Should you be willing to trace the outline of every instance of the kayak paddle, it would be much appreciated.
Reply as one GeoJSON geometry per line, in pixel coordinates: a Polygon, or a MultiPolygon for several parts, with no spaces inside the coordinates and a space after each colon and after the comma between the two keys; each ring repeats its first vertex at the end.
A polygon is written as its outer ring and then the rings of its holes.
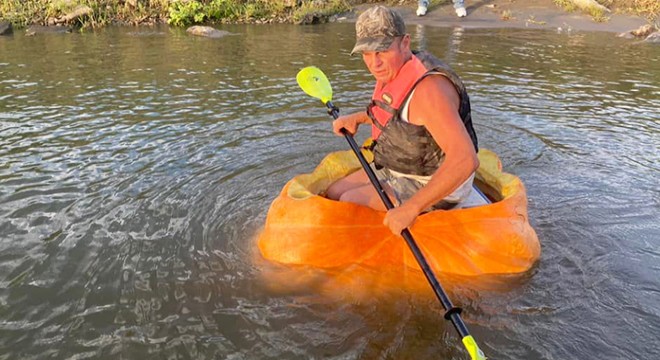
{"type": "MultiPolygon", "coordinates": [[[[408,229],[404,229],[401,233],[437,297],[445,310],[444,318],[452,322],[472,360],[486,360],[485,356],[468,330],[460,315],[462,309],[454,306],[443,289],[408,229]]],[[[332,104],[332,88],[325,74],[318,67],[311,66],[301,69],[296,77],[298,84],[305,93],[320,100],[327,106],[329,114],[336,120],[339,116],[339,109],[332,104]]],[[[359,147],[352,136],[347,130],[342,128],[341,131],[350,146],[387,209],[393,209],[394,205],[386,194],[375,174],[362,154],[359,147]]]]}

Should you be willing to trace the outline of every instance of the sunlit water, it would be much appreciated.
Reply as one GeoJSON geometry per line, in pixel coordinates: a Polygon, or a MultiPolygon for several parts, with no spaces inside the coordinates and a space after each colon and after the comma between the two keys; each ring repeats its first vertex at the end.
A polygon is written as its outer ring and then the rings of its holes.
{"type": "MultiPolygon", "coordinates": [[[[164,28],[109,29],[99,33],[0,37],[0,358],[28,358],[353,359],[466,359],[463,348],[430,291],[426,295],[392,294],[345,300],[310,288],[287,289],[263,280],[264,261],[256,256],[254,239],[264,221],[269,205],[288,178],[311,170],[327,152],[348,148],[342,139],[331,134],[329,120],[320,103],[305,96],[295,85],[295,73],[307,64],[322,67],[334,85],[335,103],[345,111],[362,110],[370,93],[371,81],[359,57],[348,56],[354,36],[351,23],[316,26],[226,26],[234,35],[219,39],[198,38],[164,28]]],[[[660,191],[660,47],[618,39],[610,34],[410,27],[413,43],[447,60],[464,78],[470,90],[480,145],[500,154],[506,170],[520,176],[528,188],[531,221],[542,243],[542,256],[537,266],[521,280],[503,282],[499,289],[477,290],[455,285],[449,288],[454,302],[465,307],[464,319],[488,356],[494,359],[660,359],[660,191]]]]}

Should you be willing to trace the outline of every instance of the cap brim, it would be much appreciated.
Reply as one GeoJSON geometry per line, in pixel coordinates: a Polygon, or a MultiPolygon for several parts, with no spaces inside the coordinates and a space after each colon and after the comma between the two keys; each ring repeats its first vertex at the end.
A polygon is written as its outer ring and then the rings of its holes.
{"type": "Polygon", "coordinates": [[[363,38],[357,41],[356,44],[350,54],[351,56],[357,53],[361,53],[367,51],[384,51],[388,49],[394,41],[394,37],[379,37],[377,38],[363,38]]]}

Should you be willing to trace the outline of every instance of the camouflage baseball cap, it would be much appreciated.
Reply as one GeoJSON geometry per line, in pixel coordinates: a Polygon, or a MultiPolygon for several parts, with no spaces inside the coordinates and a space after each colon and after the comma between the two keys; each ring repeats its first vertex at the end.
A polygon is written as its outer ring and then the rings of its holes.
{"type": "Polygon", "coordinates": [[[403,18],[397,11],[380,5],[378,5],[365,10],[358,18],[356,24],[356,43],[351,53],[352,56],[355,52],[374,51],[383,51],[388,49],[396,37],[400,37],[406,35],[406,30],[403,18]]]}

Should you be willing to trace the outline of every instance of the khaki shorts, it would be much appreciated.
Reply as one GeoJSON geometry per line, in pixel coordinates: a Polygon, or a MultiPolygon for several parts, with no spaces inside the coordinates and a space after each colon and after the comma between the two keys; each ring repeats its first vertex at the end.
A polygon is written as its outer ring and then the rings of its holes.
{"type": "MultiPolygon", "coordinates": [[[[382,186],[395,196],[394,203],[398,206],[408,200],[418,191],[428,183],[430,176],[426,177],[416,176],[409,176],[395,172],[386,168],[376,169],[372,163],[372,167],[382,186]]],[[[467,197],[472,186],[473,176],[458,188],[459,189],[446,198],[426,209],[425,212],[441,209],[446,210],[452,209],[458,205],[462,199],[467,197]],[[459,196],[457,193],[461,193],[459,196]]]]}

